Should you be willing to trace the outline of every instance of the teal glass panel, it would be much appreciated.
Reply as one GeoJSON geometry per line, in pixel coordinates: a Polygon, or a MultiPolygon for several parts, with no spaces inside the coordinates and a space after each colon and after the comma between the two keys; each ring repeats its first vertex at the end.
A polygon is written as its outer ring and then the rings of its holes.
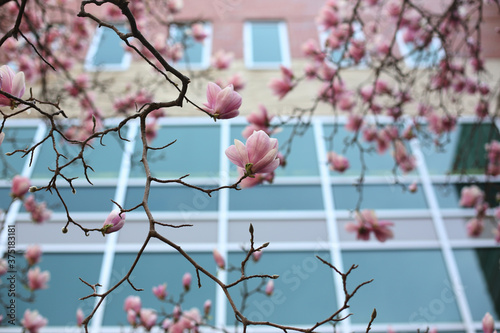
{"type": "Polygon", "coordinates": [[[11,193],[10,188],[0,188],[0,209],[4,211],[5,213],[9,207],[12,201],[12,196],[11,198],[10,194],[11,193]]]}
{"type": "MultiPolygon", "coordinates": [[[[247,265],[246,275],[260,274],[279,275],[278,279],[274,280],[274,293],[270,296],[256,292],[251,293],[244,299],[242,295],[245,291],[249,292],[261,286],[262,292],[268,280],[254,279],[242,283],[230,289],[230,293],[236,304],[240,309],[244,306],[243,314],[250,320],[261,321],[270,321],[287,325],[310,325],[329,317],[338,309],[336,304],[332,270],[317,259],[316,254],[325,260],[330,261],[327,251],[309,252],[292,251],[294,252],[264,252],[260,260],[256,263],[250,260],[247,265]]],[[[239,268],[244,257],[244,253],[229,253],[229,264],[239,268]]],[[[228,303],[227,312],[227,325],[234,325],[234,315],[228,303]]],[[[241,275],[240,270],[233,270],[228,277],[228,281],[235,282],[241,275]]]]}
{"type": "Polygon", "coordinates": [[[252,58],[254,63],[278,63],[282,61],[282,53],[280,39],[279,27],[278,22],[251,22],[251,32],[252,38],[251,42],[253,47],[252,50],[252,58]]]}
{"type": "MultiPolygon", "coordinates": [[[[325,144],[327,151],[333,151],[346,157],[349,161],[350,167],[342,173],[331,170],[330,173],[331,176],[360,176],[362,168],[360,148],[355,143],[346,148],[346,142],[351,142],[355,133],[345,130],[343,123],[337,126],[329,125],[324,125],[324,134],[326,138],[325,144]]],[[[393,150],[392,146],[382,154],[377,153],[375,144],[369,143],[363,140],[360,133],[359,141],[363,150],[362,156],[366,168],[365,172],[365,176],[387,176],[389,179],[394,178],[394,168],[399,176],[403,173],[397,167],[392,154],[393,150]]],[[[418,173],[414,170],[406,175],[415,175],[418,173]]],[[[406,145],[408,153],[411,154],[410,146],[406,145]]]]}
{"type": "MultiPolygon", "coordinates": [[[[150,168],[154,177],[167,178],[177,178],[188,174],[192,177],[213,177],[214,183],[219,181],[219,159],[220,137],[220,129],[218,125],[213,126],[167,126],[161,127],[158,131],[157,137],[152,141],[151,146],[156,147],[160,147],[177,140],[174,144],[164,149],[155,151],[149,150],[148,155],[150,168]]],[[[135,150],[132,159],[131,177],[145,177],[144,166],[140,163],[142,151],[142,142],[137,139],[135,150]]],[[[184,180],[189,182],[189,177],[184,180]]]]}
{"type": "MultiPolygon", "coordinates": [[[[141,291],[135,291],[126,281],[112,294],[112,298],[107,301],[103,324],[109,326],[123,325],[129,327],[123,306],[126,298],[131,295],[140,296],[143,308],[150,308],[156,310],[158,315],[157,323],[161,323],[165,317],[161,311],[172,314],[173,306],[171,302],[178,302],[183,291],[182,276],[188,271],[192,276],[192,281],[190,291],[184,294],[184,301],[181,306],[182,310],[187,311],[194,307],[198,308],[203,315],[203,304],[209,298],[213,305],[212,309],[216,308],[215,299],[215,293],[216,287],[214,283],[200,272],[200,279],[202,287],[198,289],[198,283],[195,270],[187,260],[178,253],[144,253],[130,276],[130,280],[136,288],[145,289],[141,291]],[[170,303],[159,301],[152,292],[152,287],[160,285],[167,282],[167,299],[170,303]]],[[[127,273],[135,259],[137,255],[126,253],[116,253],[111,278],[111,285],[115,284],[127,273]]],[[[215,266],[212,253],[190,253],[193,259],[203,267],[213,267],[210,271],[215,274],[215,266]]]]}
{"type": "MultiPolygon", "coordinates": [[[[34,302],[30,303],[22,301],[18,299],[16,303],[16,316],[18,320],[21,320],[26,309],[34,310],[37,309],[42,316],[48,319],[48,325],[53,326],[59,326],[76,327],[76,311],[80,307],[86,316],[92,311],[95,303],[95,298],[91,298],[83,301],[78,300],[93,293],[92,289],[79,280],[80,278],[89,283],[94,284],[98,283],[100,269],[102,262],[102,254],[90,253],[44,253],[42,256],[42,261],[37,265],[43,273],[45,271],[50,271],[50,279],[48,283],[48,288],[35,291],[34,296],[34,302]]],[[[31,294],[23,285],[20,275],[16,281],[16,292],[24,298],[28,298],[31,294]]],[[[23,256],[19,252],[16,257],[16,261],[21,264],[17,270],[19,271],[27,266],[23,256]]],[[[3,283],[8,283],[7,278],[11,274],[0,277],[3,283]]],[[[6,320],[5,309],[3,306],[0,312],[6,320]]]]}
{"type": "Polygon", "coordinates": [[[423,325],[424,328],[433,323],[452,322],[457,322],[461,320],[457,304],[445,266],[444,260],[439,250],[414,250],[380,251],[369,250],[371,251],[343,251],[344,271],[353,265],[359,265],[349,276],[347,282],[348,290],[352,290],[362,282],[373,279],[371,283],[362,287],[353,297],[350,304],[351,319],[353,323],[365,324],[369,321],[374,307],[377,311],[376,323],[404,323],[423,325]]]}
{"type": "MultiPolygon", "coordinates": [[[[120,65],[122,62],[125,54],[124,43],[116,34],[113,30],[103,27],[102,26],[102,31],[101,38],[98,45],[97,50],[95,54],[92,62],[94,66],[111,65],[120,65]]],[[[128,28],[122,24],[116,25],[116,27],[120,32],[124,33],[128,32],[128,28]]]]}
{"type": "MultiPolygon", "coordinates": [[[[213,192],[210,198],[207,194],[197,190],[183,186],[170,186],[165,185],[161,186],[151,186],[148,204],[150,209],[154,211],[165,211],[185,213],[190,216],[195,212],[217,211],[218,207],[218,192],[213,192]]],[[[129,187],[126,194],[125,207],[131,208],[139,204],[142,200],[144,193],[144,187],[129,187]]]]}
{"type": "MultiPolygon", "coordinates": [[[[124,143],[116,133],[109,133],[101,140],[93,140],[92,147],[86,147],[84,154],[86,164],[92,167],[93,171],[88,168],[87,173],[91,181],[95,178],[118,178],[124,150],[124,143]]],[[[35,167],[33,171],[32,178],[49,178],[54,175],[49,169],[54,169],[56,164],[55,161],[56,156],[51,141],[48,141],[43,144],[35,167]]],[[[63,165],[80,153],[81,149],[81,145],[77,145],[64,143],[59,135],[56,135],[56,147],[60,153],[67,157],[67,159],[61,157],[58,165],[63,165]]],[[[62,173],[68,178],[77,177],[81,179],[85,179],[83,165],[79,159],[72,165],[63,169],[62,173]]],[[[121,136],[126,138],[126,130],[122,130],[121,136]]]]}
{"type": "Polygon", "coordinates": [[[419,184],[416,193],[411,193],[400,185],[385,185],[364,184],[362,187],[362,193],[359,192],[355,185],[332,185],[335,209],[340,210],[354,210],[361,196],[361,209],[427,209],[427,205],[423,189],[419,184]]]}
{"type": "Polygon", "coordinates": [[[443,135],[443,140],[445,144],[442,149],[437,149],[434,144],[423,142],[421,146],[428,169],[431,175],[440,174],[460,174],[464,173],[471,174],[484,174],[488,163],[485,145],[493,140],[500,140],[500,136],[494,123],[484,123],[478,124],[462,124],[454,131],[449,134],[443,135]]]}
{"type": "Polygon", "coordinates": [[[284,211],[297,210],[323,210],[322,194],[320,185],[260,185],[255,187],[242,189],[241,191],[230,191],[229,210],[239,211],[280,210],[284,211]]]}
{"type": "MultiPolygon", "coordinates": [[[[108,212],[117,207],[110,200],[114,200],[116,188],[110,187],[84,186],[86,187],[75,187],[76,191],[74,195],[69,187],[60,187],[59,190],[68,208],[70,213],[75,212],[108,212]]],[[[46,202],[48,209],[49,209],[55,212],[65,212],[64,207],[54,190],[52,193],[41,191],[35,193],[35,199],[39,202],[46,202]]],[[[23,206],[22,211],[25,211],[23,206]]]]}
{"type": "Polygon", "coordinates": [[[500,316],[500,270],[499,266],[500,256],[500,249],[496,248],[483,248],[479,249],[458,249],[454,251],[462,283],[473,318],[476,322],[482,320],[487,311],[493,316],[495,320],[499,320],[500,316]]]}
{"type": "Polygon", "coordinates": [[[201,64],[203,60],[203,43],[198,42],[191,37],[187,32],[190,28],[190,26],[179,26],[171,26],[170,35],[173,39],[173,43],[181,43],[184,47],[184,51],[182,59],[177,63],[186,65],[193,64],[201,64]]]}
{"type": "MultiPolygon", "coordinates": [[[[466,186],[470,186],[470,184],[452,183],[454,184],[434,184],[434,188],[438,202],[441,208],[449,209],[456,208],[463,208],[459,205],[461,193],[462,188],[466,186]]],[[[482,184],[475,184],[482,190],[483,190],[486,196],[485,198],[488,203],[490,207],[494,207],[498,206],[498,202],[496,198],[496,194],[500,191],[500,183],[484,183],[482,184]]]]}
{"type": "Polygon", "coordinates": [[[23,127],[19,128],[15,127],[7,127],[3,129],[5,137],[0,147],[0,179],[10,179],[14,176],[21,173],[25,164],[30,162],[31,154],[24,157],[22,157],[23,153],[16,153],[11,156],[7,156],[6,153],[10,153],[20,149],[24,149],[32,145],[37,128],[33,127],[23,127]]]}
{"type": "MultiPolygon", "coordinates": [[[[319,176],[318,160],[316,152],[313,128],[310,126],[307,128],[300,127],[295,130],[292,126],[284,126],[279,133],[270,136],[278,139],[279,147],[279,151],[286,155],[289,149],[285,167],[278,167],[275,172],[275,177],[312,176],[319,176]],[[290,143],[286,142],[291,138],[293,139],[290,143]],[[295,131],[297,133],[292,135],[295,131]]],[[[234,144],[234,139],[238,139],[244,143],[247,141],[242,136],[242,132],[246,126],[239,125],[231,126],[231,144],[234,144]]],[[[236,171],[236,166],[231,163],[232,176],[236,177],[238,175],[236,171]]]]}

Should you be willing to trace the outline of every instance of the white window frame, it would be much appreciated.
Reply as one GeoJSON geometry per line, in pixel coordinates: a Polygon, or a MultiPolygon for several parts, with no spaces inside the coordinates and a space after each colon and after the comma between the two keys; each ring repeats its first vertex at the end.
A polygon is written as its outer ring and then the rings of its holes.
{"type": "Polygon", "coordinates": [[[130,65],[132,57],[131,52],[125,51],[120,64],[94,64],[94,58],[97,53],[100,42],[104,33],[104,29],[109,29],[104,27],[96,27],[96,29],[90,45],[85,59],[84,68],[85,70],[90,72],[103,71],[124,71],[128,69],[130,65]]]}
{"type": "MultiPolygon", "coordinates": [[[[210,66],[210,62],[212,51],[212,40],[213,30],[211,22],[203,22],[204,30],[208,36],[201,42],[202,46],[201,62],[196,62],[190,61],[189,63],[180,61],[175,63],[174,66],[181,69],[189,69],[200,70],[208,68],[210,66]]],[[[179,24],[173,24],[169,26],[170,33],[172,29],[178,29],[178,26],[182,24],[180,21],[179,24]]],[[[193,42],[198,43],[198,42],[193,40],[193,42]]]]}
{"type": "Polygon", "coordinates": [[[290,67],[291,63],[290,46],[289,42],[286,22],[282,21],[245,21],[243,29],[244,51],[244,60],[246,68],[255,69],[275,69],[280,67],[280,65],[290,67]],[[273,23],[277,24],[280,44],[281,56],[281,61],[273,62],[258,62],[254,61],[253,56],[252,31],[252,25],[258,23],[273,23]]]}
{"type": "MultiPolygon", "coordinates": [[[[404,58],[405,64],[410,68],[428,68],[434,66],[433,64],[428,64],[427,61],[415,62],[412,57],[407,56],[413,52],[422,52],[420,51],[416,51],[411,49],[408,45],[403,39],[403,32],[399,29],[396,34],[396,39],[402,58],[404,58]]],[[[445,57],[445,53],[441,47],[440,39],[434,36],[431,41],[428,47],[438,49],[437,57],[436,61],[438,62],[445,57]]]]}

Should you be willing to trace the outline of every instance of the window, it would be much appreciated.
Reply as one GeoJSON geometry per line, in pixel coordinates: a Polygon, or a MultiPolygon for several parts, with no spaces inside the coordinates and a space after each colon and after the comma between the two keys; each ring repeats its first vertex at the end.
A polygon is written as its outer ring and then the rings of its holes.
{"type": "Polygon", "coordinates": [[[445,55],[440,41],[437,37],[433,37],[431,41],[428,46],[422,49],[416,48],[414,43],[406,43],[403,38],[403,31],[397,31],[396,38],[397,42],[400,49],[401,55],[405,60],[406,65],[412,68],[426,68],[437,65],[444,56],[445,55]]]}
{"type": "Polygon", "coordinates": [[[199,69],[207,68],[210,64],[212,27],[210,23],[203,23],[204,29],[208,36],[201,43],[195,40],[186,32],[190,29],[190,25],[178,23],[180,24],[174,24],[170,26],[170,37],[172,38],[171,43],[181,43],[184,47],[184,51],[182,59],[175,64],[180,68],[199,69]]]}
{"type": "MultiPolygon", "coordinates": [[[[97,28],[87,54],[84,67],[88,71],[94,71],[103,70],[114,71],[125,70],[129,67],[131,60],[131,54],[124,49],[124,43],[116,34],[113,30],[106,28],[97,28]]],[[[120,32],[126,32],[128,28],[123,24],[117,24],[116,27],[120,32]]]]}
{"type": "Polygon", "coordinates": [[[261,22],[245,22],[244,29],[244,51],[245,65],[250,68],[258,69],[277,68],[281,65],[290,66],[290,57],[287,30],[285,22],[279,21],[263,21],[261,22]]]}
{"type": "MultiPolygon", "coordinates": [[[[329,52],[328,56],[328,60],[335,65],[339,67],[345,67],[362,68],[366,66],[367,58],[366,53],[357,65],[352,58],[342,58],[343,56],[348,54],[349,42],[346,47],[345,43],[329,52]]],[[[353,35],[350,39],[358,41],[365,41],[365,37],[363,32],[362,27],[358,22],[353,22],[352,27],[353,31],[353,35]]],[[[329,34],[330,30],[320,31],[320,39],[321,47],[324,47],[329,34]]]]}

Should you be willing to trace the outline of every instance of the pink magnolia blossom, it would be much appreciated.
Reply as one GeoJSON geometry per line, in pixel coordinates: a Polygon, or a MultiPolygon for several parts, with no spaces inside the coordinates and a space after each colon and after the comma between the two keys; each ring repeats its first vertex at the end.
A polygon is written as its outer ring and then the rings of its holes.
{"type": "Polygon", "coordinates": [[[345,126],[346,130],[354,132],[360,131],[359,130],[363,124],[363,118],[361,114],[354,114],[354,113],[349,115],[348,120],[345,126]]]}
{"type": "Polygon", "coordinates": [[[50,219],[52,211],[48,209],[45,202],[37,203],[33,195],[27,197],[24,201],[24,206],[26,211],[30,212],[31,218],[33,222],[40,224],[50,219]]]}
{"type": "Polygon", "coordinates": [[[229,160],[237,166],[244,169],[247,176],[252,176],[258,173],[272,173],[280,164],[280,160],[278,157],[278,142],[276,138],[271,138],[262,130],[260,131],[255,131],[247,140],[246,145],[236,139],[234,140],[235,144],[226,149],[225,153],[229,160]]]}
{"type": "Polygon", "coordinates": [[[495,323],[493,318],[491,314],[490,313],[486,313],[483,318],[482,321],[482,323],[483,333],[493,333],[495,323]]]}
{"type": "Polygon", "coordinates": [[[173,14],[175,14],[179,12],[183,7],[183,0],[167,0],[167,7],[169,11],[173,14]]]}
{"type": "Polygon", "coordinates": [[[417,184],[418,183],[414,182],[408,186],[408,188],[409,192],[414,193],[416,193],[418,188],[417,184]]]}
{"type": "Polygon", "coordinates": [[[177,62],[181,60],[183,58],[184,54],[184,49],[182,44],[180,43],[173,43],[175,44],[169,46],[166,52],[167,53],[167,57],[171,59],[173,62],[177,62]]]}
{"type": "Polygon", "coordinates": [[[351,42],[348,48],[348,52],[349,56],[353,59],[355,64],[359,64],[365,55],[365,42],[361,40],[351,40],[351,42]]]}
{"type": "Polygon", "coordinates": [[[370,225],[362,221],[358,220],[357,221],[356,223],[350,222],[345,225],[345,227],[346,231],[351,232],[355,232],[356,234],[356,238],[359,240],[369,240],[370,236],[370,232],[372,231],[370,225]]]}
{"type": "MultiPolygon", "coordinates": [[[[0,67],[0,90],[4,92],[8,93],[20,99],[24,94],[25,90],[25,77],[23,72],[15,73],[8,65],[4,65],[0,67]]],[[[0,94],[0,106],[10,106],[12,109],[18,103],[5,96],[0,94]]]]}
{"type": "Polygon", "coordinates": [[[348,169],[350,165],[348,159],[342,155],[336,153],[332,151],[333,152],[328,152],[327,158],[330,166],[330,169],[339,172],[343,172],[348,169]]]}
{"type": "Polygon", "coordinates": [[[472,237],[478,237],[482,232],[484,228],[484,224],[483,219],[475,217],[468,221],[466,226],[467,230],[467,234],[472,237]]]}
{"type": "Polygon", "coordinates": [[[213,67],[219,70],[223,70],[229,68],[233,59],[234,55],[230,52],[226,52],[223,50],[218,50],[213,56],[211,60],[211,63],[213,67]]]}
{"type": "Polygon", "coordinates": [[[215,119],[227,119],[236,117],[239,113],[239,109],[242,103],[242,98],[234,89],[232,85],[230,85],[222,89],[216,84],[212,82],[209,82],[207,88],[207,103],[204,103],[205,108],[203,109],[207,112],[215,119]]]}
{"type": "Polygon", "coordinates": [[[266,295],[271,296],[273,294],[274,290],[274,282],[271,278],[267,283],[265,289],[265,291],[266,295]]]}
{"type": "Polygon", "coordinates": [[[134,310],[130,309],[127,312],[127,321],[132,327],[136,327],[137,325],[137,314],[134,310]]]}
{"type": "Polygon", "coordinates": [[[230,77],[228,79],[228,85],[233,85],[234,91],[238,92],[239,91],[243,90],[246,84],[243,78],[239,73],[235,73],[230,77]]]}
{"type": "Polygon", "coordinates": [[[29,266],[32,266],[38,263],[40,260],[42,253],[40,246],[36,245],[32,245],[27,248],[25,253],[24,256],[29,266]]]}
{"type": "Polygon", "coordinates": [[[81,327],[83,323],[84,318],[84,314],[82,309],[80,308],[78,308],[76,314],[76,322],[78,327],[81,327]]]}
{"type": "Polygon", "coordinates": [[[461,192],[461,196],[459,204],[463,207],[473,207],[477,205],[478,203],[483,201],[484,197],[484,193],[479,187],[475,185],[470,185],[472,186],[467,186],[462,188],[461,192]]]}
{"type": "Polygon", "coordinates": [[[188,311],[185,311],[182,315],[181,319],[178,321],[182,323],[182,324],[184,328],[189,330],[196,329],[196,328],[202,321],[202,319],[199,311],[197,308],[193,308],[188,311]]]}
{"type": "Polygon", "coordinates": [[[375,236],[380,242],[384,242],[388,239],[393,238],[393,232],[389,227],[393,226],[393,223],[389,221],[379,221],[376,216],[374,210],[364,210],[360,212],[358,211],[355,216],[357,223],[350,223],[346,224],[346,230],[350,232],[357,232],[357,239],[369,240],[371,231],[375,234],[375,236]]]}
{"type": "Polygon", "coordinates": [[[48,321],[47,319],[40,315],[38,311],[36,310],[32,311],[28,308],[24,313],[23,318],[21,321],[22,326],[30,333],[38,333],[40,329],[41,328],[47,325],[48,321]]]}
{"type": "MultiPolygon", "coordinates": [[[[242,189],[247,188],[253,187],[264,183],[272,183],[274,179],[274,172],[270,172],[272,173],[258,173],[256,174],[252,177],[248,177],[246,178],[241,181],[240,186],[242,189]]],[[[245,170],[242,168],[238,168],[238,172],[241,178],[245,174],[245,170]]]]}
{"type": "Polygon", "coordinates": [[[283,98],[293,89],[294,85],[292,81],[294,77],[293,72],[289,69],[281,65],[282,78],[274,78],[270,80],[269,87],[273,93],[278,96],[280,100],[283,98]]]}
{"type": "Polygon", "coordinates": [[[157,134],[160,127],[157,121],[150,121],[149,123],[148,121],[145,127],[145,133],[147,142],[150,143],[157,137],[157,134]]]}
{"type": "Polygon", "coordinates": [[[141,309],[140,313],[139,314],[141,325],[148,331],[150,331],[152,327],[156,324],[157,319],[157,315],[155,310],[151,309],[141,309]]]}
{"type": "Polygon", "coordinates": [[[183,275],[182,280],[182,284],[184,288],[186,291],[190,289],[190,286],[192,281],[192,277],[190,273],[188,272],[187,272],[183,275]]]}
{"type": "Polygon", "coordinates": [[[263,252],[262,251],[262,250],[258,251],[252,253],[252,258],[254,262],[258,262],[259,261],[261,257],[263,252]]]}
{"type": "Polygon", "coordinates": [[[6,260],[2,258],[0,258],[0,276],[1,276],[7,273],[8,269],[8,264],[6,260]]]}
{"type": "Polygon", "coordinates": [[[225,267],[225,260],[217,249],[215,249],[214,248],[213,253],[214,260],[216,264],[220,269],[224,269],[225,267]]]}
{"type": "Polygon", "coordinates": [[[208,316],[210,312],[212,305],[212,304],[211,300],[207,299],[204,303],[203,307],[204,311],[204,316],[208,316]]]}
{"type": "Polygon", "coordinates": [[[134,311],[137,315],[140,311],[142,306],[141,298],[139,296],[135,296],[131,295],[127,297],[124,302],[124,311],[127,312],[130,310],[134,311]]]}
{"type": "Polygon", "coordinates": [[[153,294],[160,300],[164,300],[166,298],[167,294],[166,287],[167,289],[167,284],[166,283],[156,286],[155,285],[152,289],[153,294]]]}
{"type": "Polygon", "coordinates": [[[18,175],[17,175],[12,178],[11,195],[15,198],[23,198],[24,195],[28,192],[31,185],[30,180],[29,178],[18,175]]]}
{"type": "Polygon", "coordinates": [[[115,232],[121,229],[124,225],[126,216],[124,212],[120,213],[119,211],[115,210],[113,210],[108,216],[104,222],[102,229],[103,229],[103,234],[107,234],[115,232]]]}
{"type": "Polygon", "coordinates": [[[253,112],[247,116],[247,121],[251,124],[245,128],[242,133],[242,136],[247,139],[255,131],[262,130],[269,135],[273,132],[269,127],[272,120],[274,116],[269,114],[266,107],[261,104],[259,106],[259,110],[253,112]]]}
{"type": "Polygon", "coordinates": [[[394,157],[397,164],[402,171],[406,173],[411,171],[415,168],[416,164],[415,159],[413,156],[409,155],[404,144],[401,140],[396,140],[394,143],[394,157]]]}
{"type": "Polygon", "coordinates": [[[50,272],[46,271],[41,272],[39,267],[35,267],[30,269],[27,274],[28,280],[28,287],[32,290],[45,289],[48,287],[47,284],[50,279],[50,272]]]}
{"type": "Polygon", "coordinates": [[[324,30],[326,30],[333,27],[336,27],[339,23],[340,22],[338,14],[335,8],[331,8],[333,7],[326,5],[321,8],[319,15],[317,19],[318,24],[322,26],[324,30]]]}
{"type": "Polygon", "coordinates": [[[489,103],[486,101],[482,100],[478,102],[477,106],[476,104],[475,112],[477,117],[481,119],[482,119],[488,116],[489,103]]]}
{"type": "Polygon", "coordinates": [[[196,23],[191,26],[191,34],[194,39],[198,42],[203,42],[206,37],[208,37],[208,33],[205,32],[204,25],[201,23],[196,23]]]}
{"type": "Polygon", "coordinates": [[[363,130],[363,139],[368,142],[372,142],[376,140],[377,138],[377,130],[375,126],[370,125],[370,126],[365,127],[363,130]]]}

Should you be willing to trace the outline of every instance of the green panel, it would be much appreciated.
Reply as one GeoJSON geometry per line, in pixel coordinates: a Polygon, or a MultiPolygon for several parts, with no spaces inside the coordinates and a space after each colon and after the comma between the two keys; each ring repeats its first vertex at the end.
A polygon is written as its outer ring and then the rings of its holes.
{"type": "Polygon", "coordinates": [[[279,29],[277,22],[251,22],[252,39],[251,42],[253,46],[252,58],[255,63],[278,63],[282,61],[281,55],[282,51],[281,49],[279,29]]]}
{"type": "MultiPolygon", "coordinates": [[[[100,41],[95,54],[92,62],[94,66],[109,65],[120,65],[122,61],[125,54],[124,43],[116,34],[113,30],[104,27],[98,29],[103,29],[100,41]]],[[[117,28],[121,33],[125,33],[129,30],[123,25],[116,25],[117,28]]]]}
{"type": "Polygon", "coordinates": [[[7,128],[2,129],[6,136],[0,146],[0,179],[10,179],[14,176],[21,173],[25,164],[29,162],[31,155],[28,155],[22,159],[22,153],[17,153],[11,156],[5,155],[18,149],[24,149],[31,145],[32,143],[37,129],[35,127],[7,128]]]}
{"type": "MultiPolygon", "coordinates": [[[[151,187],[148,204],[150,209],[154,211],[168,211],[185,213],[186,217],[191,215],[195,212],[216,211],[218,208],[218,192],[213,192],[210,198],[206,193],[190,188],[182,186],[171,186],[163,185],[161,186],[155,186],[151,187]]],[[[144,187],[128,187],[125,203],[125,207],[132,208],[141,202],[144,194],[144,187]]]]}
{"type": "Polygon", "coordinates": [[[265,210],[281,210],[285,211],[296,210],[323,210],[322,194],[320,185],[276,185],[262,185],[250,188],[246,188],[239,191],[231,191],[229,201],[229,210],[241,211],[249,210],[254,211],[265,210]]]}
{"type": "MultiPolygon", "coordinates": [[[[343,123],[337,126],[329,125],[324,125],[324,133],[327,138],[325,144],[327,151],[333,151],[344,156],[349,160],[350,166],[347,170],[342,173],[335,171],[330,171],[331,176],[360,176],[362,168],[360,148],[355,144],[347,147],[346,142],[351,142],[355,133],[345,130],[343,123]]],[[[384,176],[394,178],[394,170],[396,164],[392,154],[393,150],[392,145],[382,154],[376,153],[376,145],[372,143],[368,143],[363,140],[360,133],[359,139],[363,152],[364,165],[367,169],[365,171],[365,176],[384,176]]],[[[405,175],[418,175],[415,170],[405,175]]],[[[406,145],[407,150],[410,155],[411,149],[406,145]]],[[[401,175],[402,173],[397,167],[397,174],[401,175]]]]}
{"type": "MultiPolygon", "coordinates": [[[[93,149],[87,146],[84,153],[85,162],[95,171],[88,169],[87,172],[90,179],[97,178],[117,178],[119,174],[122,159],[124,142],[120,139],[116,133],[109,133],[101,140],[93,140],[92,145],[93,149]]],[[[32,178],[49,178],[54,174],[48,170],[55,168],[55,154],[51,141],[48,141],[43,144],[33,173],[32,178]]],[[[61,158],[59,164],[62,165],[79,154],[82,146],[65,143],[63,144],[59,135],[56,135],[56,146],[59,152],[68,158],[67,159],[61,158]]],[[[83,165],[79,160],[63,170],[63,174],[69,178],[77,177],[85,180],[83,165]]],[[[121,136],[126,138],[126,131],[122,129],[121,136]]]]}
{"type": "Polygon", "coordinates": [[[446,143],[443,148],[438,150],[432,143],[421,145],[428,168],[431,175],[438,174],[459,174],[463,173],[474,174],[484,174],[487,163],[487,155],[485,149],[485,144],[494,140],[500,140],[500,136],[494,123],[483,123],[479,124],[461,124],[458,129],[443,137],[446,143]]]}
{"type": "Polygon", "coordinates": [[[354,185],[332,185],[335,209],[340,210],[350,210],[355,209],[361,195],[362,201],[360,208],[363,209],[427,209],[423,188],[419,185],[416,193],[411,193],[400,185],[382,185],[364,184],[362,187],[362,194],[359,193],[357,189],[354,185]]]}
{"type": "MultiPolygon", "coordinates": [[[[76,191],[75,195],[68,187],[61,187],[59,190],[70,212],[108,212],[117,207],[111,201],[115,196],[115,187],[106,187],[86,186],[84,187],[75,187],[76,191]]],[[[64,212],[64,207],[61,202],[55,191],[53,193],[41,191],[43,192],[36,192],[35,195],[36,200],[40,202],[42,201],[46,202],[49,209],[55,212],[64,212]]],[[[25,211],[23,207],[21,211],[25,211]]]]}
{"type": "MultiPolygon", "coordinates": [[[[449,209],[454,208],[463,208],[459,205],[461,193],[462,188],[466,186],[471,186],[468,184],[454,183],[456,184],[435,184],[434,188],[438,202],[441,208],[449,209]]],[[[496,194],[500,191],[500,183],[485,183],[481,184],[475,184],[480,188],[486,193],[486,199],[490,206],[490,207],[494,207],[498,206],[498,202],[496,198],[496,194]]]]}
{"type": "MultiPolygon", "coordinates": [[[[193,177],[212,177],[218,183],[219,165],[220,128],[217,124],[213,126],[166,126],[159,129],[157,137],[153,141],[151,145],[155,147],[160,147],[177,140],[174,144],[162,150],[154,151],[150,150],[148,154],[150,168],[154,176],[166,178],[179,177],[189,174],[193,177]]],[[[144,167],[140,162],[142,154],[142,142],[137,139],[135,150],[132,159],[131,177],[144,177],[144,167]]],[[[185,179],[189,183],[189,178],[185,179]]]]}
{"type": "MultiPolygon", "coordinates": [[[[145,290],[138,292],[133,290],[127,282],[123,284],[112,294],[112,298],[107,302],[103,325],[122,325],[129,326],[126,319],[126,314],[123,309],[124,301],[129,295],[140,296],[142,303],[142,308],[151,308],[157,310],[159,323],[166,317],[160,315],[162,310],[172,314],[173,305],[158,300],[152,293],[152,287],[167,283],[167,299],[172,299],[177,302],[183,290],[182,283],[182,277],[188,271],[193,277],[190,291],[184,295],[183,310],[188,310],[196,306],[202,314],[205,300],[210,299],[213,305],[212,309],[215,309],[215,284],[200,272],[202,287],[198,289],[195,268],[183,257],[177,253],[144,253],[131,275],[130,280],[136,288],[141,288],[145,290]]],[[[111,281],[111,285],[117,282],[129,269],[135,259],[135,254],[118,253],[115,257],[111,281]]],[[[212,253],[189,253],[197,263],[208,269],[211,273],[215,273],[215,265],[213,260],[212,253]]]]}
{"type": "Polygon", "coordinates": [[[500,286],[498,282],[500,281],[500,270],[499,266],[500,258],[500,249],[496,248],[486,249],[459,249],[454,251],[463,286],[474,321],[481,321],[487,311],[497,320],[500,318],[500,286]]]}
{"type": "MultiPolygon", "coordinates": [[[[285,167],[278,167],[275,172],[275,177],[312,176],[319,176],[318,160],[315,147],[314,132],[312,127],[305,128],[296,128],[292,142],[287,143],[287,140],[292,137],[294,130],[293,126],[283,126],[279,133],[270,136],[278,139],[279,147],[279,151],[285,154],[290,150],[287,159],[287,163],[285,167]]],[[[244,143],[247,141],[240,135],[246,126],[236,125],[231,127],[231,144],[234,144],[234,139],[238,139],[244,143]]],[[[231,163],[232,176],[237,177],[236,166],[231,163]]]]}
{"type": "Polygon", "coordinates": [[[352,322],[358,324],[364,324],[369,321],[374,307],[377,311],[377,317],[375,322],[379,324],[388,323],[401,323],[420,324],[424,326],[434,323],[457,322],[461,320],[457,304],[445,266],[444,260],[439,250],[417,250],[375,251],[343,251],[344,270],[354,264],[359,266],[348,278],[348,290],[352,290],[362,282],[373,279],[373,282],[361,288],[352,299],[350,311],[354,314],[351,318],[352,322]]]}
{"type": "MultiPolygon", "coordinates": [[[[98,283],[99,276],[102,260],[102,254],[91,253],[67,254],[43,253],[42,260],[38,265],[42,272],[46,270],[50,272],[50,278],[47,289],[39,290],[35,292],[35,300],[32,304],[19,300],[16,304],[16,311],[17,319],[21,320],[26,309],[36,310],[37,309],[42,316],[48,319],[48,325],[55,326],[61,326],[76,327],[76,309],[81,308],[86,316],[92,311],[95,300],[94,298],[82,301],[78,299],[93,293],[92,289],[80,281],[79,278],[91,284],[98,283]]],[[[21,279],[17,278],[16,292],[24,298],[29,297],[30,292],[22,286],[21,279]]],[[[24,268],[26,264],[22,255],[18,254],[16,259],[24,268]]],[[[2,277],[2,282],[6,283],[7,274],[2,277]]],[[[0,310],[3,314],[5,320],[5,309],[0,310]]]]}
{"type": "MultiPolygon", "coordinates": [[[[279,275],[280,277],[274,281],[274,293],[270,297],[261,293],[253,293],[246,300],[244,313],[250,320],[265,321],[271,321],[287,325],[310,325],[327,318],[337,310],[334,288],[332,270],[318,260],[315,256],[318,255],[329,262],[330,258],[326,251],[317,252],[295,252],[264,252],[259,262],[254,263],[251,259],[247,266],[247,275],[258,274],[279,275]]],[[[235,300],[235,304],[241,308],[242,302],[241,291],[245,290],[245,284],[243,283],[231,288],[230,293],[235,300]]],[[[229,262],[236,267],[240,267],[240,263],[244,258],[243,253],[230,253],[229,262]]],[[[247,291],[251,291],[258,287],[262,280],[256,279],[246,282],[247,291]]],[[[227,325],[234,325],[234,315],[228,303],[227,312],[227,325]]],[[[240,278],[240,271],[234,271],[229,274],[228,280],[232,282],[240,278]]]]}

